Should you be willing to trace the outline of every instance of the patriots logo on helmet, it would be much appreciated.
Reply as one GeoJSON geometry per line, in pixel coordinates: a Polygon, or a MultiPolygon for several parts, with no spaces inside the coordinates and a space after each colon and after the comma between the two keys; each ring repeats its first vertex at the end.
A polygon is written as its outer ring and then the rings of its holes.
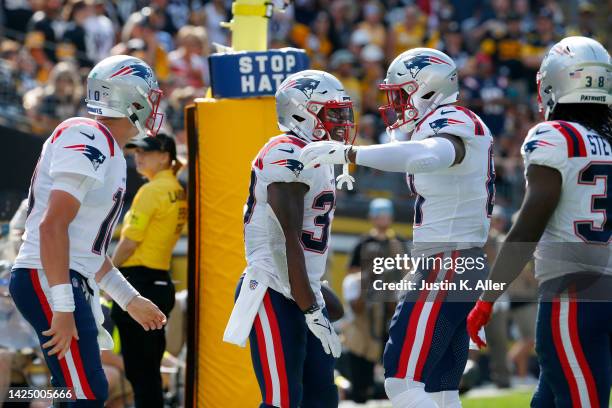
{"type": "Polygon", "coordinates": [[[287,83],[286,88],[295,88],[299,90],[305,94],[309,98],[311,98],[313,92],[317,87],[319,85],[320,81],[310,78],[298,78],[287,83]]]}
{"type": "Polygon", "coordinates": [[[109,78],[112,78],[122,76],[131,75],[139,77],[145,80],[152,88],[153,82],[153,74],[152,70],[148,67],[142,64],[131,64],[123,67],[111,75],[109,78]]]}
{"type": "Polygon", "coordinates": [[[283,159],[270,163],[282,166],[283,166],[287,168],[293,172],[297,177],[303,169],[304,166],[303,163],[298,160],[294,159],[283,159]]]}
{"type": "Polygon", "coordinates": [[[429,125],[436,135],[441,129],[447,126],[457,124],[462,124],[466,122],[450,118],[441,118],[436,120],[429,123],[429,125]]]}
{"type": "Polygon", "coordinates": [[[573,54],[568,45],[563,45],[559,43],[558,42],[551,50],[551,52],[554,52],[560,55],[563,55],[572,56],[573,54]]]}
{"type": "Polygon", "coordinates": [[[89,159],[93,166],[94,170],[97,170],[101,164],[105,161],[106,157],[102,152],[96,148],[92,146],[83,144],[79,144],[77,145],[65,146],[66,149],[70,149],[78,152],[82,152],[84,156],[89,159]]]}
{"type": "Polygon", "coordinates": [[[435,64],[441,64],[450,65],[449,63],[440,58],[434,56],[422,55],[418,55],[403,62],[406,68],[414,79],[422,69],[430,65],[435,64]]]}
{"type": "Polygon", "coordinates": [[[555,145],[551,143],[544,140],[533,140],[529,142],[528,142],[524,145],[523,149],[525,153],[529,153],[532,152],[539,147],[550,146],[555,146],[555,145]]]}

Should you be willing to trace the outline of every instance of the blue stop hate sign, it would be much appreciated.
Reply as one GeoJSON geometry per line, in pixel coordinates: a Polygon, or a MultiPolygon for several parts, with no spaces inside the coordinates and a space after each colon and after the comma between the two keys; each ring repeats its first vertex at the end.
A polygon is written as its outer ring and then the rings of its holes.
{"type": "Polygon", "coordinates": [[[285,48],[287,49],[271,50],[259,52],[246,52],[219,54],[214,54],[209,57],[211,72],[211,81],[212,93],[215,98],[240,98],[273,95],[280,84],[288,75],[309,68],[309,60],[303,49],[285,48]]]}

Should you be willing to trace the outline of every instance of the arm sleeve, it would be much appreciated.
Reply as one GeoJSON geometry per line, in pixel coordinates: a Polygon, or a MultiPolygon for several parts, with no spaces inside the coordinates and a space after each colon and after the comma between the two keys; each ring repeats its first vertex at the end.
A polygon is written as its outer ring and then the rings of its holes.
{"type": "Polygon", "coordinates": [[[356,164],[374,168],[385,171],[400,172],[405,172],[413,174],[430,172],[450,167],[453,163],[455,159],[455,149],[453,145],[449,140],[439,137],[432,137],[419,141],[415,141],[392,143],[381,145],[362,147],[357,147],[356,160],[356,164]]]}
{"type": "Polygon", "coordinates": [[[145,233],[151,219],[154,215],[158,207],[159,201],[159,195],[152,189],[146,185],[141,187],[134,198],[131,206],[124,219],[123,227],[121,232],[121,236],[136,242],[140,242],[144,239],[145,233]]]}
{"type": "Polygon", "coordinates": [[[87,192],[94,188],[96,184],[96,180],[83,175],[72,173],[61,173],[53,179],[51,190],[59,190],[64,191],[70,194],[82,203],[87,192]]]}

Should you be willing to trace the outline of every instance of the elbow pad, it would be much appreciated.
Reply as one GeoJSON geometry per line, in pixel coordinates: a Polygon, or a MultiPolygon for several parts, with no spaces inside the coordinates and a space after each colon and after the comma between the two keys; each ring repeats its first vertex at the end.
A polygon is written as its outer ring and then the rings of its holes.
{"type": "Polygon", "coordinates": [[[356,164],[375,168],[386,171],[399,171],[412,174],[430,172],[450,167],[454,163],[455,157],[455,148],[451,141],[447,139],[439,137],[432,137],[424,140],[395,143],[390,143],[385,145],[362,148],[358,148],[356,158],[356,164]]]}

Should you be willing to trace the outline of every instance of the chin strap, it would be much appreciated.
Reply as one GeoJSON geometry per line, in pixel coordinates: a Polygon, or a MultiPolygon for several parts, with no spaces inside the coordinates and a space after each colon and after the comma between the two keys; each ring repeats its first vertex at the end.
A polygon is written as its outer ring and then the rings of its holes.
{"type": "Polygon", "coordinates": [[[355,181],[354,177],[351,176],[349,172],[349,162],[348,155],[352,148],[352,142],[351,145],[344,147],[344,162],[343,167],[342,174],[336,177],[336,182],[337,182],[336,186],[338,190],[342,189],[343,184],[347,184],[347,190],[353,190],[353,184],[355,181]]]}
{"type": "Polygon", "coordinates": [[[337,182],[336,186],[338,190],[341,190],[344,183],[345,184],[346,183],[348,191],[349,190],[353,190],[353,184],[355,181],[354,177],[351,176],[349,172],[349,167],[348,163],[347,163],[343,165],[343,170],[341,175],[337,176],[336,181],[337,182]]]}
{"type": "Polygon", "coordinates": [[[139,132],[139,136],[143,138],[147,136],[147,133],[140,123],[140,122],[137,115],[130,106],[127,110],[129,115],[128,117],[130,120],[138,130],[139,132]]]}

